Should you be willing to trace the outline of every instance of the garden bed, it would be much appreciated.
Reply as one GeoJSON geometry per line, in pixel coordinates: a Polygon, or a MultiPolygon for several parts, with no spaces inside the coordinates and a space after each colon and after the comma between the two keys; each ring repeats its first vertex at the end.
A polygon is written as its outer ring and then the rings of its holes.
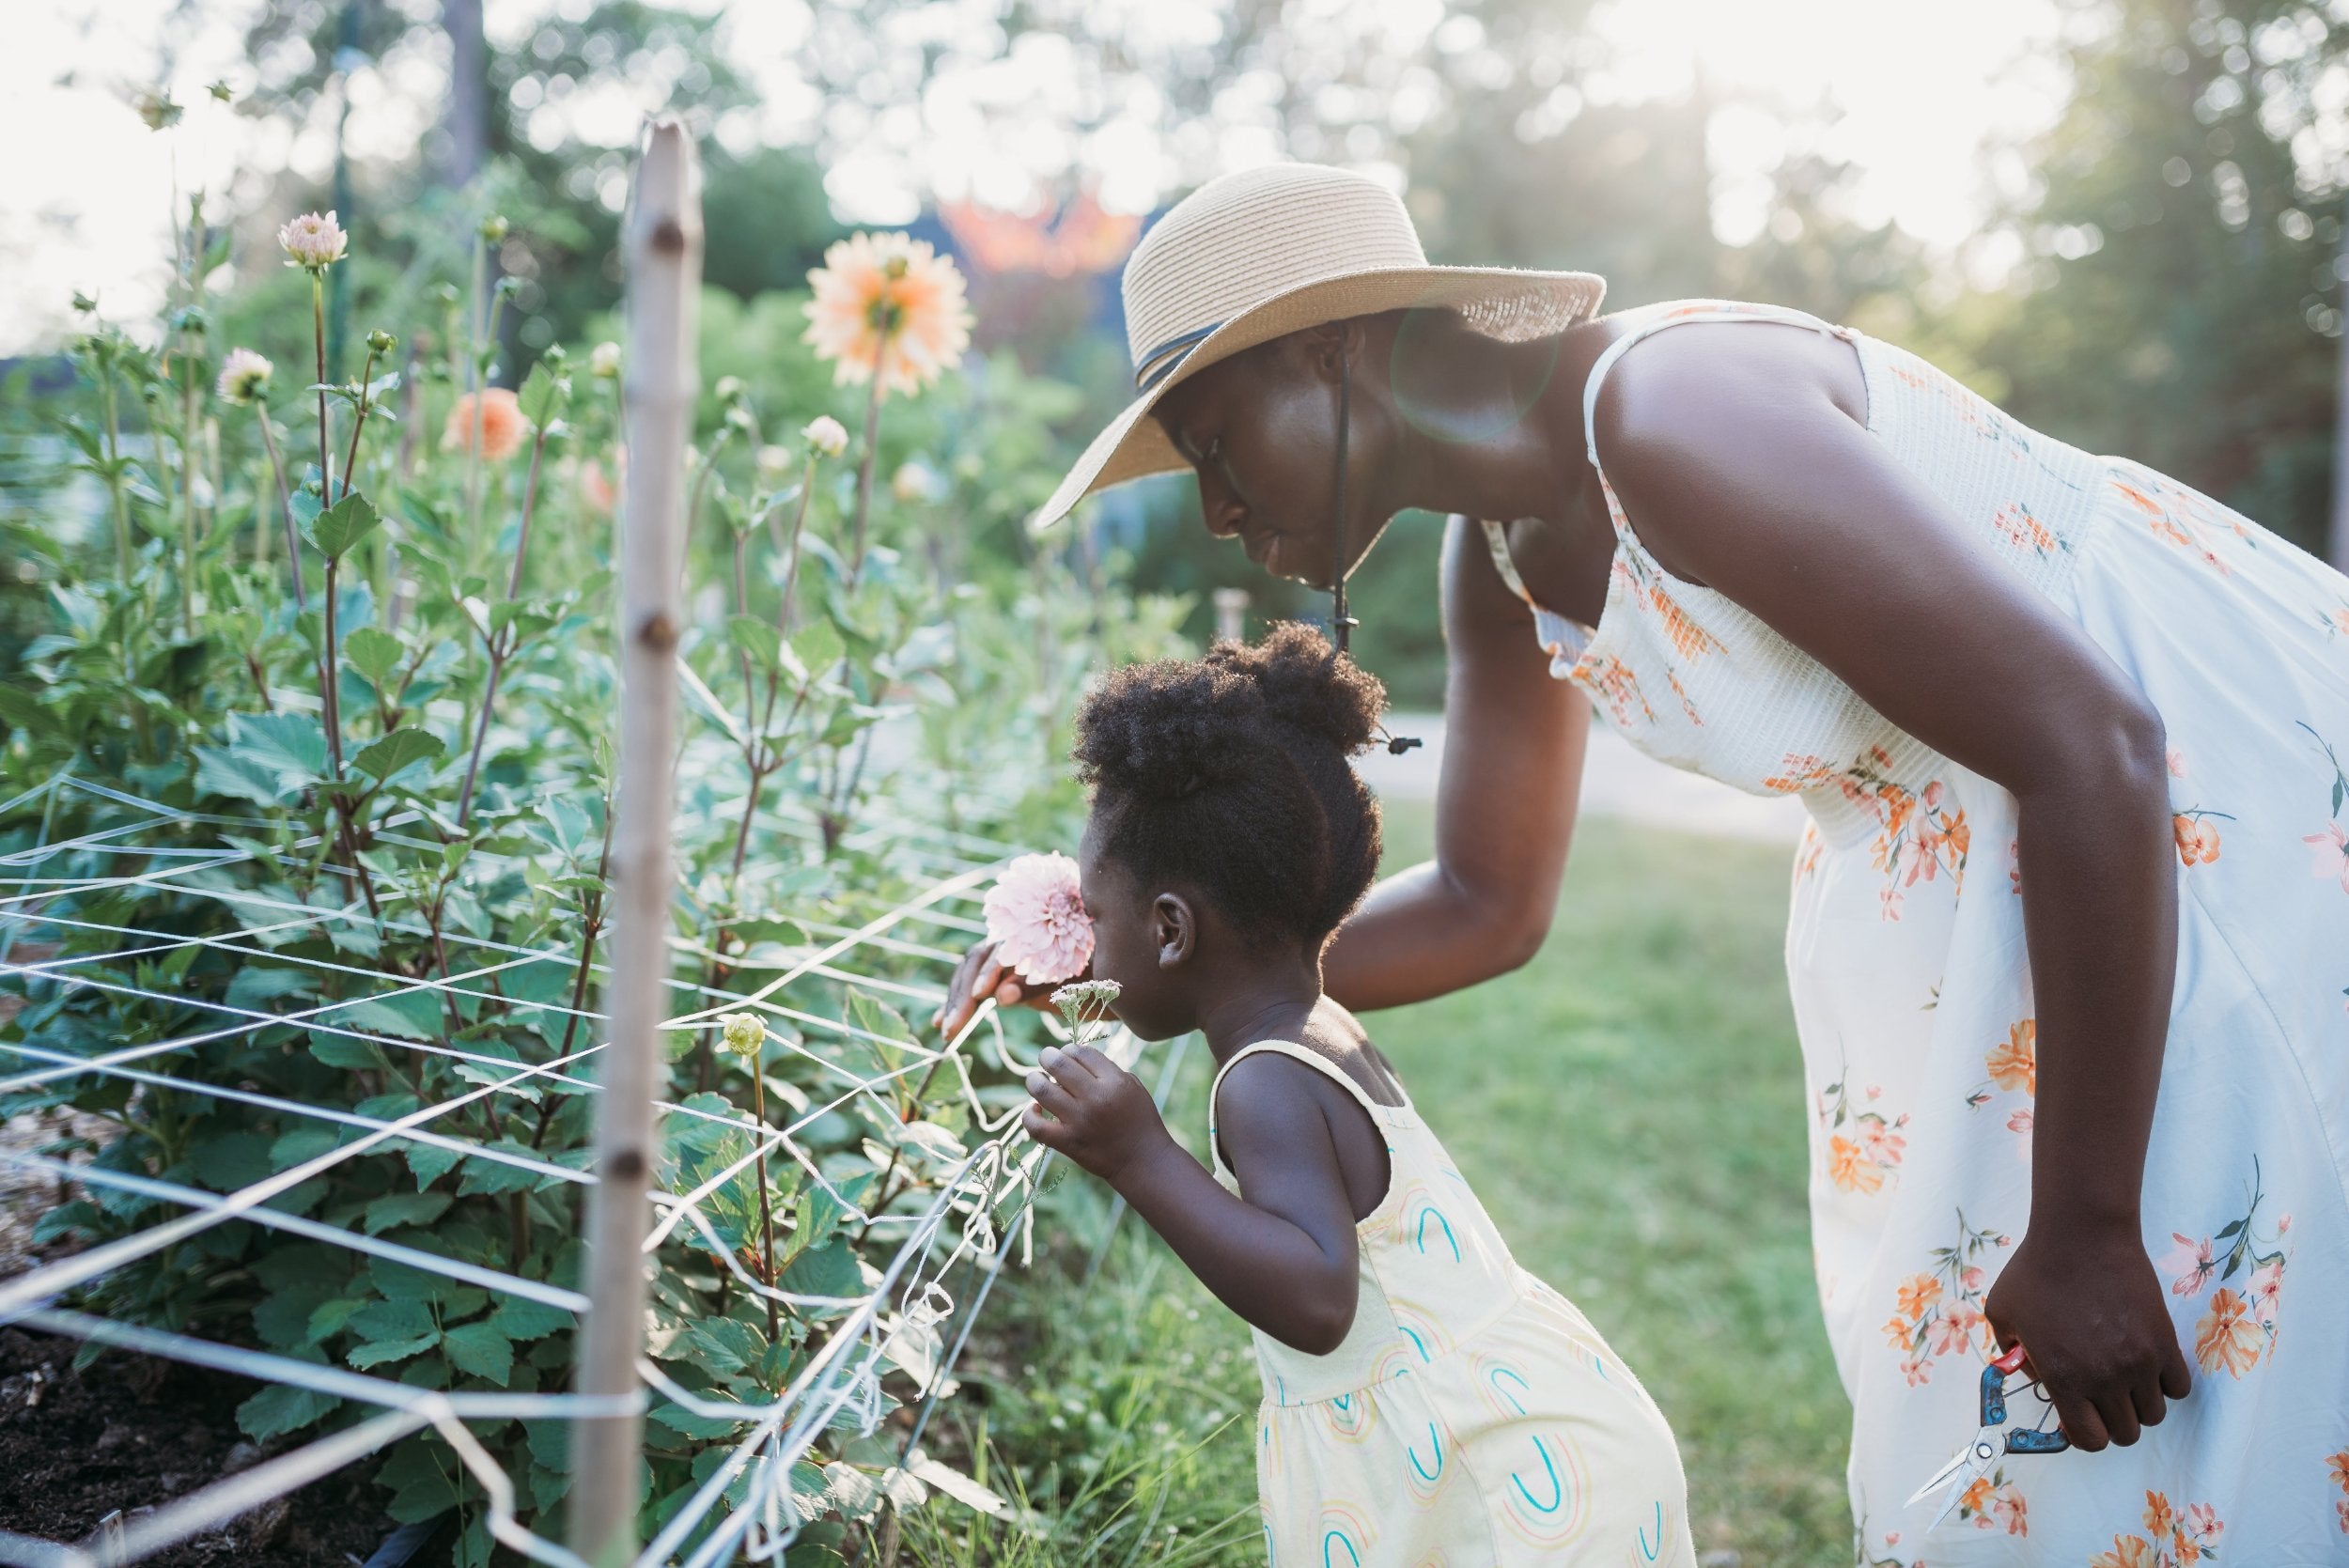
{"type": "MultiPolygon", "coordinates": [[[[125,1520],[255,1464],[266,1452],[237,1431],[234,1410],[252,1390],[248,1383],[225,1374],[150,1358],[106,1356],[78,1373],[72,1368],[75,1342],[7,1328],[0,1331],[0,1529],[62,1543],[82,1542],[119,1510],[125,1520]]],[[[367,1561],[391,1529],[382,1490],[367,1479],[370,1467],[353,1466],[266,1504],[225,1527],[143,1560],[156,1568],[306,1568],[367,1561]]]]}

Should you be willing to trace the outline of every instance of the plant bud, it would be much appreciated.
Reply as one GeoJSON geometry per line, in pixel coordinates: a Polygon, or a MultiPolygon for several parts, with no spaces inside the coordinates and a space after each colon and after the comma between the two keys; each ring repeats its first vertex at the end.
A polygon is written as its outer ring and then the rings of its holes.
{"type": "Polygon", "coordinates": [[[747,1060],[755,1058],[765,1043],[768,1030],[759,1016],[748,1013],[738,1013],[726,1016],[722,1019],[723,1046],[726,1050],[747,1060]]]}
{"type": "Polygon", "coordinates": [[[497,244],[506,239],[509,231],[508,220],[502,215],[493,215],[484,219],[479,225],[479,237],[487,243],[497,244]]]}
{"type": "Polygon", "coordinates": [[[616,342],[606,340],[596,345],[589,354],[590,373],[598,379],[614,380],[619,375],[621,366],[621,349],[616,342]]]}
{"type": "Polygon", "coordinates": [[[394,334],[381,329],[377,329],[369,333],[366,342],[369,350],[379,355],[390,353],[397,346],[397,340],[394,334]]]}

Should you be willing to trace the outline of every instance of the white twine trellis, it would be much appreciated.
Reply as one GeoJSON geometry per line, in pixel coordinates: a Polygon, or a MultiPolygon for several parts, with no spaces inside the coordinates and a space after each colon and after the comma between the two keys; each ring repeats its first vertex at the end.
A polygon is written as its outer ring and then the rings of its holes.
{"type": "MultiPolygon", "coordinates": [[[[374,919],[359,905],[302,905],[207,876],[250,862],[255,851],[177,842],[203,828],[254,833],[265,825],[152,802],[64,774],[7,803],[13,812],[76,790],[125,811],[125,822],[0,857],[0,974],[162,1001],[204,1015],[204,1027],[86,1056],[30,1041],[0,1044],[0,1094],[90,1076],[235,1102],[336,1128],[338,1145],[230,1193],[32,1154],[0,1150],[0,1158],[63,1181],[139,1197],[178,1211],[156,1224],[0,1281],[0,1322],[344,1399],[381,1412],[136,1516],[101,1542],[54,1543],[0,1531],[0,1562],[55,1568],[129,1562],[229,1523],[263,1504],[428,1427],[447,1442],[487,1498],[493,1537],[535,1562],[586,1568],[577,1554],[521,1522],[512,1483],[465,1424],[470,1421],[582,1418],[611,1410],[576,1393],[437,1392],[344,1369],[60,1309],[65,1294],[220,1224],[251,1222],[506,1296],[580,1312],[582,1293],[267,1206],[268,1199],[385,1147],[417,1143],[571,1185],[593,1186],[594,1172],[434,1128],[461,1107],[549,1082],[594,1094],[601,1086],[580,1070],[606,1048],[601,1039],[535,1064],[332,1021],[334,1014],[392,994],[493,997],[475,983],[524,964],[579,962],[576,949],[528,947],[447,931],[443,938],[467,959],[441,979],[385,975],[342,960],[262,947],[262,939],[374,919]],[[497,1074],[469,1090],[389,1119],[173,1074],[172,1062],[286,1024],[393,1051],[443,1057],[497,1074]],[[191,946],[382,985],[366,994],[277,1013],[146,988],[123,967],[191,946]],[[222,905],[234,928],[194,936],[105,924],[46,908],[66,895],[129,886],[171,890],[222,905]],[[50,958],[15,955],[44,931],[115,939],[107,951],[50,958]],[[85,850],[140,863],[98,874],[55,875],[85,850]]],[[[1013,1105],[989,1112],[971,1071],[973,1053],[1003,1074],[1025,1072],[989,1002],[949,1042],[893,1040],[785,1001],[792,982],[812,976],[902,1002],[936,1003],[943,988],[857,973],[852,959],[864,949],[948,968],[957,955],[914,935],[926,928],[968,936],[978,894],[1011,846],[896,822],[862,831],[914,853],[938,880],[855,928],[809,927],[818,939],[758,989],[739,997],[674,977],[668,986],[684,1005],[662,1028],[696,1030],[723,1012],[752,1009],[807,1032],[889,1045],[899,1064],[862,1075],[785,1032],[773,1036],[837,1090],[822,1098],[794,1090],[793,1118],[778,1126],[664,1100],[658,1111],[741,1132],[745,1150],[684,1192],[656,1190],[647,1254],[691,1233],[744,1293],[787,1306],[845,1312],[816,1356],[770,1403],[717,1402],[680,1387],[646,1356],[635,1407],[655,1394],[696,1415],[744,1423],[725,1457],[635,1560],[641,1565],[775,1560],[812,1511],[788,1478],[822,1433],[846,1421],[869,1436],[880,1418],[879,1379],[893,1366],[913,1375],[920,1409],[890,1475],[956,1479],[917,1458],[931,1403],[949,1380],[1013,1245],[1032,1240],[1033,1208],[1022,1209],[1013,1235],[996,1235],[992,1217],[1010,1195],[1035,1188],[1048,1154],[1024,1137],[1013,1105]],[[846,1298],[787,1292],[753,1275],[722,1241],[703,1204],[764,1155],[786,1157],[854,1222],[904,1231],[877,1283],[846,1298]],[[929,1074],[965,1106],[978,1140],[916,1212],[868,1215],[827,1178],[797,1136],[817,1118],[864,1098],[893,1112],[892,1081],[929,1074]],[[969,1299],[957,1304],[945,1282],[961,1265],[969,1299]]],[[[761,813],[762,824],[784,835],[814,831],[785,803],[761,813]]],[[[568,1005],[496,996],[505,1006],[571,1017],[568,1005]]],[[[679,956],[708,956],[692,941],[677,940],[679,956]]]]}

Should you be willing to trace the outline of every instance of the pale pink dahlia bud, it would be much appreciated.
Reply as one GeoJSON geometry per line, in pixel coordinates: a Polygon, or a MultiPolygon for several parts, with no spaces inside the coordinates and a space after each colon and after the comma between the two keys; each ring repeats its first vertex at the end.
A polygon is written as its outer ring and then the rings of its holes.
{"type": "Polygon", "coordinates": [[[814,450],[826,457],[837,458],[847,449],[848,434],[839,421],[829,415],[817,417],[803,427],[802,435],[814,450]]]}
{"type": "Polygon", "coordinates": [[[318,273],[344,256],[348,240],[339,226],[335,213],[331,210],[323,214],[312,213],[303,214],[282,227],[278,237],[280,244],[291,259],[291,263],[318,273]]]}
{"type": "Polygon", "coordinates": [[[268,386],[273,368],[271,361],[250,349],[238,348],[230,350],[225,359],[216,384],[217,396],[234,404],[247,405],[258,398],[268,386]]]}
{"type": "Polygon", "coordinates": [[[983,901],[988,936],[997,943],[995,956],[1031,984],[1047,985],[1072,979],[1083,972],[1093,955],[1094,932],[1082,906],[1077,863],[1065,854],[1051,853],[1024,855],[1011,862],[983,901]]]}

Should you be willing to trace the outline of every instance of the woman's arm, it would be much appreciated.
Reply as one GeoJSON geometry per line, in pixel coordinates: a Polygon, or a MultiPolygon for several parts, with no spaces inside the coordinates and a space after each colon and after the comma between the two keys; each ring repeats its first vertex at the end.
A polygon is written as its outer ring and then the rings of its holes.
{"type": "Polygon", "coordinates": [[[2162,723],[2133,681],[2043,597],[1966,535],[1959,521],[1834,400],[1833,387],[1857,374],[1847,347],[1820,337],[1744,325],[1662,334],[1624,361],[1600,397],[1597,440],[1619,495],[1644,545],[1672,571],[1724,593],[1828,666],[1895,725],[2010,791],[2017,801],[2023,902],[2037,1019],[2038,1070],[2030,1230],[1992,1290],[1985,1310],[2005,1341],[2022,1340],[2073,1440],[2086,1450],[2132,1441],[2188,1388],[2187,1370],[2141,1237],[2139,1198],[2172,995],[2177,915],[2162,723]]]}
{"type": "Polygon", "coordinates": [[[1221,1097],[1218,1132],[1246,1196],[1235,1197],[1169,1135],[1141,1081],[1088,1046],[1072,1051],[1048,1049],[1026,1083],[1037,1102],[1023,1113],[1024,1126],[1038,1142],[1066,1155],[1116,1189],[1216,1296],[1241,1318],[1291,1347],[1317,1356],[1336,1349],[1352,1326],[1358,1293],[1357,1238],[1346,1188],[1328,1125],[1305,1080],[1311,1070],[1275,1058],[1250,1058],[1225,1076],[1235,1092],[1221,1097]]]}
{"type": "Polygon", "coordinates": [[[1445,756],[1438,793],[1435,859],[1382,879],[1342,928],[1325,958],[1325,989],[1341,1004],[1357,1011],[1398,1005],[1449,993],[1515,969],[1538,951],[1554,910],[1574,822],[1591,708],[1579,691],[1551,677],[1526,606],[1500,580],[1478,525],[1455,516],[1447,526],[1442,561],[1441,609],[1448,651],[1445,756]]]}

